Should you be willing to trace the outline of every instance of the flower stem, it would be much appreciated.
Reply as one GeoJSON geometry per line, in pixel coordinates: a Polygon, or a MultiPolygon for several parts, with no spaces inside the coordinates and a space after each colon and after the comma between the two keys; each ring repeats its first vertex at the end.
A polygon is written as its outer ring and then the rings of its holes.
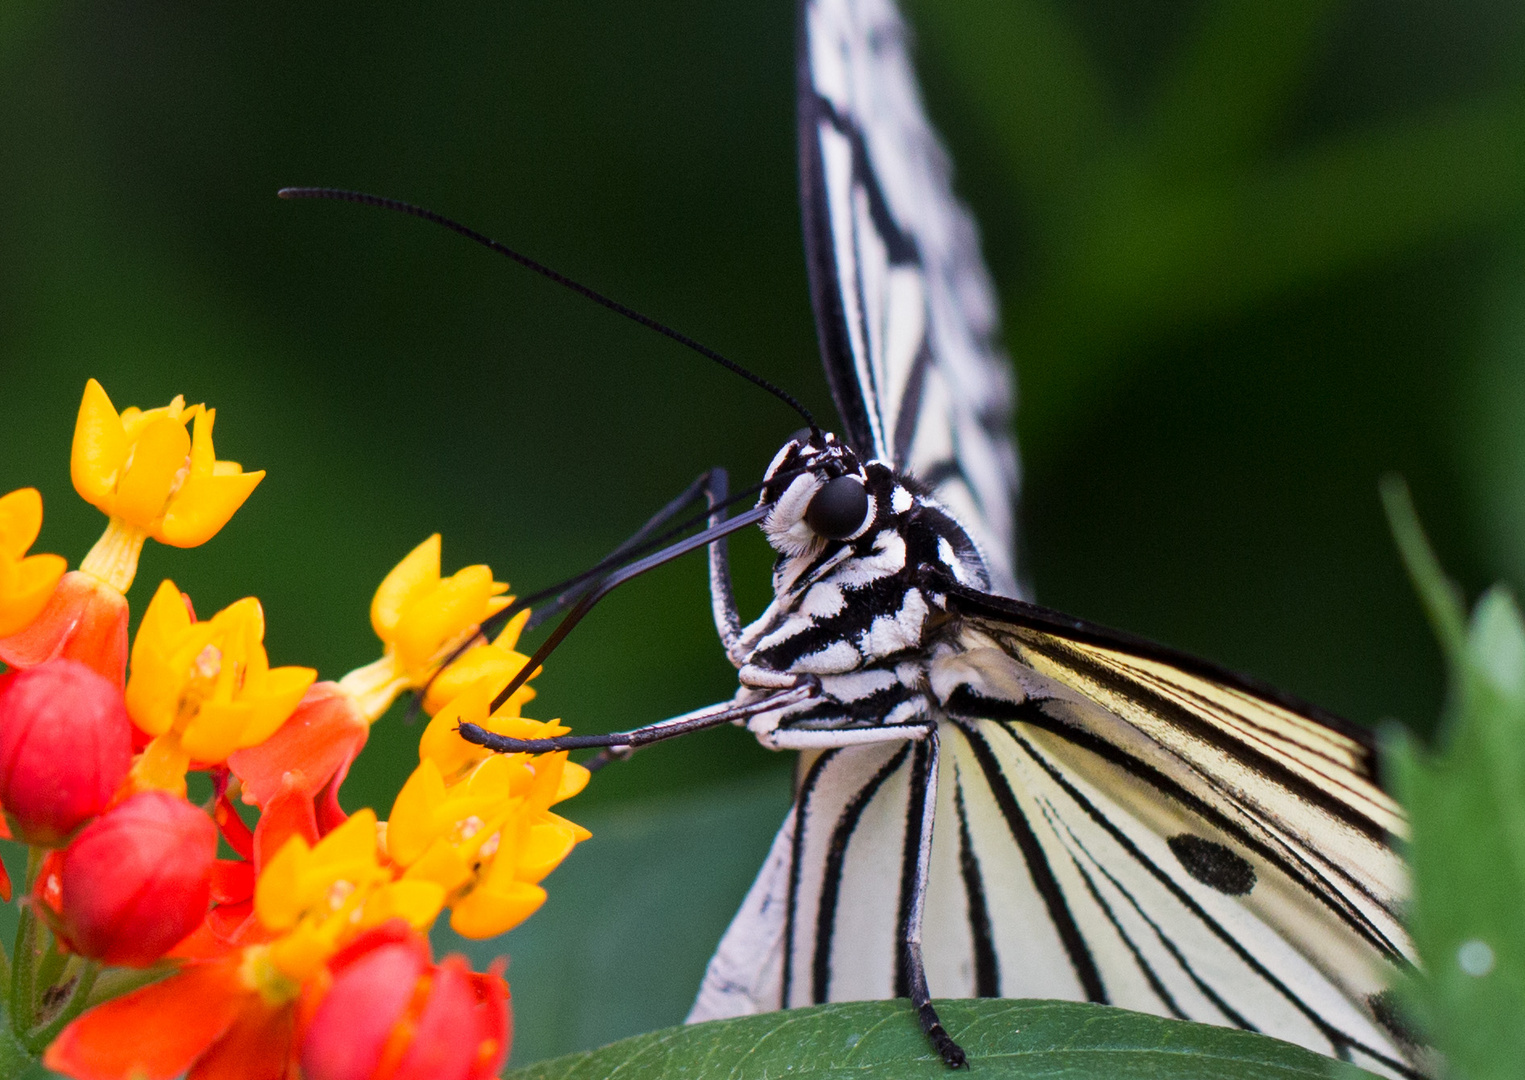
{"type": "Polygon", "coordinates": [[[67,1024],[84,1011],[89,1001],[91,991],[100,972],[100,965],[93,961],[87,961],[82,965],[66,1000],[46,1024],[23,1037],[23,1044],[32,1054],[40,1054],[64,1028],[67,1024]]]}
{"type": "MultiPolygon", "coordinates": [[[[10,1026],[15,1035],[23,1039],[34,1015],[34,981],[37,957],[38,921],[32,906],[24,895],[19,906],[19,920],[13,957],[9,1000],[10,1026]]],[[[41,867],[43,856],[42,848],[29,845],[26,875],[26,892],[29,894],[41,867]]]]}
{"type": "Polygon", "coordinates": [[[142,547],[148,536],[144,531],[115,517],[111,517],[105,530],[79,566],[80,570],[97,578],[125,595],[135,576],[142,547]]]}
{"type": "Polygon", "coordinates": [[[38,1069],[35,1056],[28,1051],[23,1043],[10,1029],[10,1025],[0,1024],[0,1080],[16,1080],[29,1074],[35,1076],[38,1069]]]}

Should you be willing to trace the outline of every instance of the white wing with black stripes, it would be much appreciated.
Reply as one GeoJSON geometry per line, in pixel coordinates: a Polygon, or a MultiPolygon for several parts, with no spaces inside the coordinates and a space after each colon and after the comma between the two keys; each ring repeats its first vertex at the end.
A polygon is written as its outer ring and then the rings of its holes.
{"type": "Polygon", "coordinates": [[[948,160],[925,115],[908,53],[906,29],[891,0],[808,0],[803,4],[799,69],[799,116],[802,212],[811,289],[825,367],[850,445],[864,458],[876,458],[920,479],[955,513],[983,552],[996,591],[1017,596],[1014,529],[1019,466],[1011,431],[1013,400],[1011,365],[999,347],[996,299],[982,261],[975,223],[952,193],[948,160]]]}
{"type": "Polygon", "coordinates": [[[801,762],[796,805],[732,932],[744,927],[755,953],[722,951],[697,1004],[732,1013],[832,1001],[909,996],[905,938],[929,769],[938,771],[922,944],[931,996],[1049,998],[1089,1001],[1270,1034],[1389,1076],[1421,1076],[1424,1055],[1394,1013],[1388,988],[1413,959],[1399,916],[1407,875],[1392,842],[1406,829],[1400,809],[1375,783],[1370,745],[1328,718],[1210,665],[1003,598],[954,589],[946,601],[961,627],[932,660],[928,677],[942,714],[934,738],[820,751],[801,762]]]}

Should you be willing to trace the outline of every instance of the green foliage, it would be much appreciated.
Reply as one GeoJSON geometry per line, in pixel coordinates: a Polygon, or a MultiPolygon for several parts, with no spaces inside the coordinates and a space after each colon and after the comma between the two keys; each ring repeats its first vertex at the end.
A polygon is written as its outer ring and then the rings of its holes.
{"type": "MultiPolygon", "coordinates": [[[[985,1000],[944,1001],[937,1006],[950,1032],[969,1052],[972,1075],[991,1078],[1090,1080],[1219,1080],[1291,1080],[1329,1077],[1330,1059],[1277,1040],[1236,1030],[1182,1022],[1079,1002],[985,1000]]],[[[508,1074],[509,1080],[596,1080],[617,1075],[624,1080],[771,1080],[784,1076],[842,1080],[871,1074],[879,1080],[940,1079],[952,1075],[929,1047],[906,1001],[832,1004],[654,1032],[591,1051],[542,1062],[508,1074]]],[[[1350,1068],[1352,1080],[1369,1074],[1350,1068]]]]}
{"type": "Polygon", "coordinates": [[[1394,786],[1409,812],[1414,890],[1409,922],[1425,973],[1408,987],[1405,997],[1421,1027],[1450,1062],[1454,1077],[1476,1080],[1516,1077],[1525,1058],[1525,928],[1520,897],[1525,896],[1525,625],[1512,593],[1498,586],[1483,594],[1468,619],[1457,587],[1445,578],[1419,527],[1405,488],[1390,478],[1382,491],[1399,545],[1445,651],[1452,690],[1435,752],[1427,751],[1400,730],[1389,739],[1386,758],[1394,786]]]}

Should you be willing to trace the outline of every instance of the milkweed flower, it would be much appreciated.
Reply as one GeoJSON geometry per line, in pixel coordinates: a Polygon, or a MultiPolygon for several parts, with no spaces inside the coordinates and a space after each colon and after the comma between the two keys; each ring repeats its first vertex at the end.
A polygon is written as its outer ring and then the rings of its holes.
{"type": "Polygon", "coordinates": [[[133,771],[139,785],[183,792],[184,774],[191,763],[211,764],[223,763],[234,750],[255,745],[272,736],[292,713],[317,676],[314,669],[294,666],[270,668],[263,644],[264,620],[261,604],[252,596],[236,602],[206,621],[196,621],[180,591],[168,579],[161,584],[145,612],[133,644],[131,674],[126,687],[127,709],[138,728],[153,738],[133,771]]]}
{"type": "MultiPolygon", "coordinates": [[[[427,686],[437,667],[453,650],[471,640],[483,621],[507,606],[513,598],[504,596],[508,584],[494,581],[489,566],[471,565],[446,578],[441,575],[441,537],[436,533],[421,543],[387,574],[374,596],[371,608],[372,627],[385,646],[382,659],[347,674],[339,684],[354,696],[363,714],[373,721],[382,715],[399,693],[427,686]]],[[[457,687],[453,682],[447,691],[453,693],[457,687]]]]}
{"type": "Polygon", "coordinates": [[[34,488],[22,488],[0,497],[0,637],[9,636],[25,628],[40,615],[67,567],[67,561],[56,554],[27,554],[40,532],[43,512],[42,495],[34,488]]]}
{"type": "Polygon", "coordinates": [[[483,681],[436,715],[420,745],[421,763],[400,791],[387,824],[386,843],[389,856],[407,869],[405,879],[434,881],[443,889],[452,910],[451,927],[467,938],[486,938],[505,932],[533,914],[547,898],[540,882],[563,861],[575,845],[591,835],[586,829],[549,811],[551,806],[580,792],[589,780],[588,769],[568,761],[566,753],[497,755],[484,753],[453,731],[463,721],[522,738],[546,738],[569,729],[513,716],[487,715],[493,684],[483,681]]]}
{"type": "Polygon", "coordinates": [[[15,837],[33,845],[55,845],[65,840],[82,824],[104,810],[127,775],[131,760],[131,727],[119,687],[76,660],[59,659],[0,677],[0,799],[15,837]]]}
{"type": "Polygon", "coordinates": [[[199,926],[207,912],[217,847],[217,828],[206,814],[183,799],[157,790],[133,795],[87,825],[65,850],[51,855],[38,880],[35,893],[57,935],[75,953],[113,965],[145,967],[155,962],[199,926]]]}
{"type": "Polygon", "coordinates": [[[359,932],[398,918],[417,929],[427,929],[444,905],[444,890],[434,882],[398,879],[393,868],[381,860],[376,815],[364,808],[312,846],[300,836],[291,836],[260,871],[254,893],[254,910],[261,924],[277,936],[260,955],[250,961],[267,996],[278,996],[284,988],[298,986],[359,932]]]}
{"type": "Polygon", "coordinates": [[[147,410],[130,407],[118,413],[98,381],[91,379],[85,387],[76,424],[71,455],[71,477],[78,494],[110,517],[107,530],[80,566],[124,593],[132,582],[143,542],[148,537],[174,547],[195,547],[207,541],[225,525],[265,475],[263,471],[245,473],[237,462],[216,460],[212,439],[215,411],[200,405],[187,406],[179,395],[166,406],[147,410]]]}

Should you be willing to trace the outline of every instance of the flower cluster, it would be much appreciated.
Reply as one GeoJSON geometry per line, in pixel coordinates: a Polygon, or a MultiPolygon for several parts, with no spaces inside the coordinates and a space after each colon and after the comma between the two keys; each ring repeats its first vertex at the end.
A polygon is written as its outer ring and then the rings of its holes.
{"type": "MultiPolygon", "coordinates": [[[[163,408],[117,410],[93,379],[81,403],[70,465],[75,489],[110,517],[106,532],[74,572],[56,555],[29,553],[42,528],[42,496],[28,488],[0,497],[0,832],[30,846],[20,935],[10,966],[10,1021],[18,1043],[54,1071],[88,1080],[217,1076],[235,1080],[411,1078],[474,1080],[495,1075],[507,1055],[512,1027],[501,969],[474,974],[458,956],[434,962],[425,935],[443,911],[465,937],[492,937],[522,922],[546,900],[541,882],[588,833],[551,809],[583,788],[589,773],[560,754],[495,756],[459,738],[459,722],[530,739],[568,730],[521,715],[534,693],[526,684],[495,710],[491,702],[529,663],[515,648],[527,609],[487,642],[481,624],[513,602],[485,565],[442,576],[438,535],[417,546],[379,585],[370,612],[384,655],[336,681],[320,681],[312,668],[271,665],[264,644],[264,610],[252,596],[199,620],[190,598],[168,579],[157,585],[128,650],[128,592],[146,539],[184,548],[206,542],[226,524],[265,475],[214,457],[211,410],[176,399],[163,408]],[[371,808],[345,813],[338,792],[373,723],[406,691],[418,693],[431,719],[420,741],[419,763],[383,822],[371,808]]],[[[0,895],[10,900],[11,883],[0,865],[0,895]]]]}

